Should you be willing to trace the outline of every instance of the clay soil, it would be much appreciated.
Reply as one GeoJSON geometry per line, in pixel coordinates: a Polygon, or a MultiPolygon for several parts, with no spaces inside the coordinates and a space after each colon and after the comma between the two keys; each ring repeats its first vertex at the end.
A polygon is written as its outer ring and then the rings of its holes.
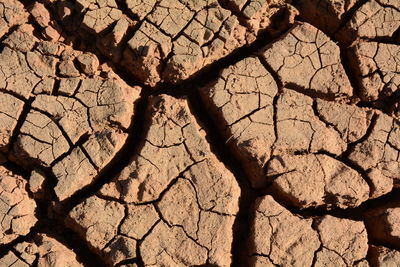
{"type": "Polygon", "coordinates": [[[351,267],[400,267],[400,2],[395,0],[31,0],[0,0],[0,267],[53,266],[65,267],[86,266],[246,266],[351,267]]]}

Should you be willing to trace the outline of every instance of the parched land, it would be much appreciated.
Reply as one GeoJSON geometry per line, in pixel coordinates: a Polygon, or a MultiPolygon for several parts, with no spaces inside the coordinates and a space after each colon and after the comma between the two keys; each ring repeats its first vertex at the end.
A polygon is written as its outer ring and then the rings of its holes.
{"type": "Polygon", "coordinates": [[[394,267],[400,264],[400,2],[395,0],[22,0],[0,0],[0,267],[83,266],[203,266],[394,267]]]}

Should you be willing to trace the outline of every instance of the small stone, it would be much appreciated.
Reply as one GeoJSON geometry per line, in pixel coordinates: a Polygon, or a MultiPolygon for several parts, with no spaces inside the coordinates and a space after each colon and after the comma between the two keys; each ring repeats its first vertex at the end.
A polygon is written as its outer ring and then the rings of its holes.
{"type": "Polygon", "coordinates": [[[88,75],[94,75],[96,72],[99,66],[99,61],[96,56],[90,53],[83,53],[77,57],[77,59],[84,73],[88,75]]]}
{"type": "Polygon", "coordinates": [[[44,29],[43,34],[44,36],[47,40],[52,41],[58,41],[61,37],[60,33],[54,28],[50,26],[48,26],[44,29]]]}
{"type": "Polygon", "coordinates": [[[76,68],[73,61],[71,60],[64,60],[66,61],[61,61],[58,67],[58,68],[60,75],[64,76],[65,77],[79,77],[80,75],[80,73],[76,68]]]}
{"type": "Polygon", "coordinates": [[[45,180],[45,175],[39,170],[33,170],[30,177],[29,182],[29,188],[36,198],[43,198],[44,196],[44,188],[43,188],[45,180]]]}
{"type": "Polygon", "coordinates": [[[42,3],[36,2],[35,1],[31,9],[30,10],[31,15],[33,16],[35,20],[40,26],[44,28],[48,26],[50,22],[50,15],[48,11],[45,6],[42,3]]]}

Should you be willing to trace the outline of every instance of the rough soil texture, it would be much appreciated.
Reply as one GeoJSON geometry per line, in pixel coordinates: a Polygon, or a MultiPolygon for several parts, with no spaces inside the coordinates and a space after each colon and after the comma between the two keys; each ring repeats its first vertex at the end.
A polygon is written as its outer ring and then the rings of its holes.
{"type": "Polygon", "coordinates": [[[355,266],[359,267],[400,266],[400,3],[396,0],[204,0],[200,1],[188,0],[47,0],[33,1],[2,0],[0,7],[0,266],[300,266],[355,266]]]}

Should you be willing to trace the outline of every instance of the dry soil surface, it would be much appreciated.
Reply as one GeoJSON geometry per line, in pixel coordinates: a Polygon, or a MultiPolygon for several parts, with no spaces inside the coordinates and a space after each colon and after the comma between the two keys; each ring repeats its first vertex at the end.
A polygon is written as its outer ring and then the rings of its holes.
{"type": "Polygon", "coordinates": [[[400,267],[400,2],[395,0],[52,0],[0,0],[0,266],[67,266],[235,266],[400,267]]]}

